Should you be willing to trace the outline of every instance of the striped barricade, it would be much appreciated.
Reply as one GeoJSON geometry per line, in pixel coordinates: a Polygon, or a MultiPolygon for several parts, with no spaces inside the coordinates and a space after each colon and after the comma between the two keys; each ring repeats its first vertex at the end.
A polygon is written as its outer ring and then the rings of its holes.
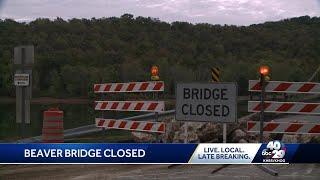
{"type": "MultiPolygon", "coordinates": [[[[290,93],[300,93],[319,94],[320,92],[320,83],[308,82],[294,82],[276,81],[267,81],[266,83],[266,87],[265,91],[268,92],[290,93]]],[[[260,92],[261,90],[260,80],[249,80],[249,91],[254,92],[260,92]]]]}
{"type": "Polygon", "coordinates": [[[119,120],[112,119],[108,119],[96,118],[96,127],[110,129],[118,129],[136,131],[148,132],[161,133],[165,133],[165,123],[160,122],[140,121],[119,120]]]}
{"type": "MultiPolygon", "coordinates": [[[[296,123],[278,122],[267,122],[263,124],[263,131],[269,133],[285,133],[304,134],[320,134],[320,124],[310,123],[296,123]]],[[[248,121],[247,124],[247,132],[259,132],[260,128],[260,122],[256,121],[248,121]]]]}
{"type": "Polygon", "coordinates": [[[95,110],[100,110],[119,111],[136,111],[155,112],[159,112],[164,111],[164,101],[95,101],[95,110]]]}
{"type": "Polygon", "coordinates": [[[162,81],[151,81],[149,82],[140,82],[120,83],[112,83],[98,84],[94,84],[94,93],[104,93],[123,92],[157,92],[164,91],[164,82],[162,81]]]}
{"type": "MultiPolygon", "coordinates": [[[[320,114],[320,103],[313,103],[293,102],[282,102],[266,101],[264,104],[264,111],[266,112],[279,113],[286,113],[305,114],[316,114],[314,115],[320,114]]],[[[261,111],[262,105],[260,101],[248,101],[248,112],[259,112],[261,111]]]]}
{"type": "MultiPolygon", "coordinates": [[[[128,111],[151,112],[155,112],[155,113],[164,111],[164,101],[96,101],[94,106],[95,110],[106,111],[128,111]]],[[[164,91],[164,81],[150,81],[148,82],[140,82],[118,83],[114,83],[94,84],[94,93],[120,93],[141,92],[139,93],[148,92],[159,92],[164,91]]],[[[110,119],[96,118],[96,126],[111,129],[119,129],[137,131],[163,133],[165,132],[165,124],[159,122],[137,121],[120,120],[110,119]]]]}

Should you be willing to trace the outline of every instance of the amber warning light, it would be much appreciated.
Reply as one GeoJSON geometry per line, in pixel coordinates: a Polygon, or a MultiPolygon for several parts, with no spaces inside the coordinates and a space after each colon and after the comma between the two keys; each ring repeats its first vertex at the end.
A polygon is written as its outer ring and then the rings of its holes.
{"type": "Polygon", "coordinates": [[[151,71],[151,80],[154,81],[158,81],[160,79],[158,75],[159,74],[159,70],[157,66],[152,66],[151,71]]]}
{"type": "Polygon", "coordinates": [[[157,66],[152,66],[151,71],[151,75],[154,76],[158,76],[158,73],[159,71],[157,66]]]}
{"type": "Polygon", "coordinates": [[[269,74],[269,67],[267,66],[261,66],[260,69],[260,74],[261,74],[265,76],[269,74]]]}

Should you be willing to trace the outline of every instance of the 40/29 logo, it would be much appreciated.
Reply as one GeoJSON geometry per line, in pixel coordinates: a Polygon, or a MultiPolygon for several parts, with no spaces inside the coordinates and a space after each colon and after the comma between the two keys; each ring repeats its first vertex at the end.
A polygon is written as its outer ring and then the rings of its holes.
{"type": "Polygon", "coordinates": [[[265,148],[262,152],[262,156],[266,159],[279,159],[284,158],[284,157],[286,153],[286,148],[283,143],[280,143],[282,142],[275,140],[277,141],[271,141],[267,144],[266,149],[265,148]]]}

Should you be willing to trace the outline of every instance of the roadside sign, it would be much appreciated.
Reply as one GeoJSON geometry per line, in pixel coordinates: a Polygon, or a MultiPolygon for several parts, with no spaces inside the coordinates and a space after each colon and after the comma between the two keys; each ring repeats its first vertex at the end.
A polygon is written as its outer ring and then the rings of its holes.
{"type": "Polygon", "coordinates": [[[13,61],[15,65],[20,65],[24,66],[29,65],[33,65],[34,63],[34,46],[30,45],[26,45],[28,46],[19,46],[14,48],[14,57],[13,61]],[[22,57],[22,53],[24,57],[23,59],[22,57]]]}
{"type": "Polygon", "coordinates": [[[176,120],[185,121],[198,121],[222,123],[231,123],[237,121],[237,87],[236,83],[178,83],[176,90],[176,120]]]}
{"type": "Polygon", "coordinates": [[[14,76],[14,85],[17,86],[29,86],[29,74],[22,74],[16,73],[14,76]]]}
{"type": "Polygon", "coordinates": [[[214,68],[211,68],[211,78],[213,82],[220,82],[220,69],[216,67],[212,67],[214,68]]]}

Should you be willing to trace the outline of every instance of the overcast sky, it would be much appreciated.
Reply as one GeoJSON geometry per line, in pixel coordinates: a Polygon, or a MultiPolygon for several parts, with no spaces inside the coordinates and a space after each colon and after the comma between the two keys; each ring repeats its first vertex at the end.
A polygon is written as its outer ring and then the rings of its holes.
{"type": "Polygon", "coordinates": [[[65,19],[76,18],[90,18],[94,17],[98,18],[103,17],[117,16],[118,17],[125,13],[129,13],[135,16],[141,16],[158,18],[163,21],[171,22],[176,21],[185,21],[193,23],[227,24],[246,25],[257,23],[262,23],[266,21],[276,21],[282,19],[306,15],[313,16],[320,16],[320,0],[0,0],[0,19],[10,18],[19,21],[30,21],[39,17],[43,17],[53,19],[57,17],[61,17],[65,19]]]}

